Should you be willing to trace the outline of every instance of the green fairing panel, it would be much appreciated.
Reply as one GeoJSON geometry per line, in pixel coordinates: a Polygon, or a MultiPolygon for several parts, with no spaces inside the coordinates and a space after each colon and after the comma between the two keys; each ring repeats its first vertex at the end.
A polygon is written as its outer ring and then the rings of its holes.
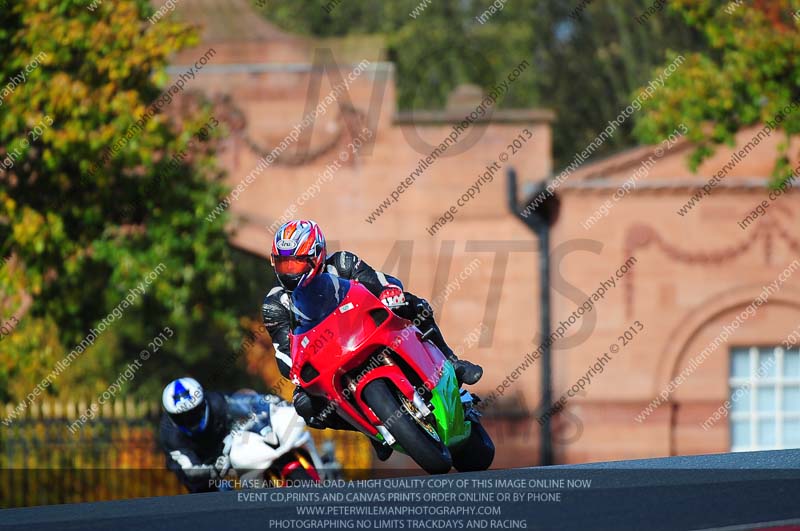
{"type": "MultiPolygon", "coordinates": [[[[436,423],[436,431],[445,446],[452,448],[467,440],[471,432],[471,423],[466,421],[464,417],[464,410],[460,397],[460,390],[452,364],[446,360],[441,377],[432,391],[431,405],[436,423]]],[[[406,453],[399,444],[394,444],[393,449],[406,453]]],[[[376,439],[383,441],[384,437],[378,433],[376,439]]]]}
{"type": "Polygon", "coordinates": [[[432,396],[431,403],[433,407],[433,413],[437,423],[436,430],[444,444],[449,447],[457,446],[469,437],[471,429],[471,424],[465,421],[463,408],[460,397],[460,389],[456,379],[454,368],[450,362],[446,360],[440,380],[432,390],[432,396]]]}

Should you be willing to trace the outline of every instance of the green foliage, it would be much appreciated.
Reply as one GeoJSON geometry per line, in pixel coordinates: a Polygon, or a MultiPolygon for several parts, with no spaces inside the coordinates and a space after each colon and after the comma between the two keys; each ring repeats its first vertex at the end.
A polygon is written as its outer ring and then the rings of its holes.
{"type": "MultiPolygon", "coordinates": [[[[680,18],[665,9],[646,15],[654,0],[618,0],[606,2],[592,2],[578,17],[572,16],[574,8],[582,2],[576,1],[562,2],[539,2],[543,14],[537,31],[535,64],[540,72],[537,78],[543,98],[543,104],[556,110],[558,117],[553,129],[555,158],[563,164],[569,161],[595,139],[599,132],[629,104],[640,87],[651,80],[656,67],[671,60],[670,49],[690,50],[705,47],[700,35],[685,25],[680,18]]],[[[593,157],[605,156],[638,143],[632,133],[634,124],[640,117],[639,112],[623,124],[593,157]]]]}
{"type": "MultiPolygon", "coordinates": [[[[423,6],[421,0],[407,0],[380,3],[364,0],[296,2],[292,0],[271,0],[263,11],[264,15],[286,29],[324,37],[360,33],[380,33],[386,36],[388,58],[397,65],[398,106],[402,109],[428,109],[442,107],[453,88],[462,83],[473,83],[488,89],[503,79],[521,61],[526,60],[533,66],[511,85],[511,90],[498,105],[505,108],[541,106],[555,109],[558,118],[554,128],[554,151],[557,162],[563,163],[591,142],[601,130],[629,104],[631,91],[649,80],[651,69],[665,60],[668,49],[691,49],[702,45],[699,36],[669,12],[656,13],[637,22],[636,17],[653,4],[652,0],[616,0],[612,2],[591,2],[579,16],[572,12],[582,1],[518,0],[505,2],[503,8],[478,20],[492,5],[491,0],[434,0],[412,18],[413,9],[423,6]]],[[[597,153],[602,154],[636,143],[631,135],[632,124],[627,123],[597,153]]]]}
{"type": "MultiPolygon", "coordinates": [[[[391,28],[396,21],[389,16],[396,8],[389,6],[390,2],[373,3],[370,9],[364,9],[364,4],[342,0],[308,0],[304,2],[293,2],[289,0],[270,1],[252,0],[255,6],[285,29],[295,33],[310,34],[323,37],[340,36],[353,32],[358,33],[372,33],[391,28]]],[[[409,0],[402,0],[393,4],[410,4],[409,0]]]]}
{"type": "MultiPolygon", "coordinates": [[[[733,142],[735,132],[747,126],[773,120],[779,112],[793,102],[800,102],[800,61],[797,54],[800,44],[797,19],[792,16],[800,7],[798,0],[784,0],[744,2],[740,4],[707,0],[673,0],[670,6],[682,14],[687,22],[702,31],[711,47],[708,51],[685,54],[687,60],[647,104],[645,118],[638,123],[635,132],[643,142],[658,143],[681,122],[690,129],[690,138],[700,146],[690,161],[694,169],[712,153],[715,145],[733,142]]],[[[773,185],[777,185],[789,177],[789,169],[786,163],[788,146],[784,143],[776,157],[773,185]]],[[[790,112],[777,127],[790,136],[800,132],[800,112],[790,112]]]]}
{"type": "MultiPolygon", "coordinates": [[[[386,36],[388,57],[397,65],[398,102],[400,109],[428,109],[443,106],[450,92],[460,83],[473,83],[488,89],[504,77],[524,59],[530,60],[529,40],[532,15],[525,0],[518,9],[509,4],[496,17],[507,22],[483,26],[473,18],[485,8],[480,1],[438,0],[431,2],[414,18],[409,15],[420,5],[420,0],[406,0],[378,3],[365,0],[333,2],[321,0],[300,3],[289,0],[276,0],[263,9],[264,15],[285,29],[321,37],[380,33],[386,36]],[[507,37],[500,43],[498,36],[505,31],[507,37]],[[505,24],[516,16],[516,24],[505,24]]],[[[508,106],[520,100],[535,101],[533,75],[531,71],[525,73],[517,82],[511,97],[506,97],[502,105],[508,106]]]]}
{"type": "Polygon", "coordinates": [[[0,77],[4,84],[38,57],[40,63],[5,98],[0,110],[0,149],[0,161],[17,149],[13,167],[0,170],[0,255],[15,257],[0,272],[0,302],[4,317],[20,309],[23,292],[32,301],[13,336],[1,342],[0,399],[18,399],[36,383],[151,272],[161,263],[166,267],[94,344],[59,379],[52,392],[62,392],[67,382],[82,382],[82,390],[102,389],[166,326],[172,327],[175,336],[142,367],[134,385],[160,381],[186,372],[186,368],[238,346],[239,329],[231,258],[224,229],[225,215],[207,223],[205,216],[226,193],[213,162],[213,137],[187,148],[192,133],[210,118],[207,107],[177,124],[164,111],[153,115],[135,135],[125,135],[167,86],[166,61],[177,50],[197,43],[197,37],[188,28],[165,20],[153,25],[145,21],[153,9],[146,0],[105,1],[90,12],[84,0],[20,0],[0,12],[0,77]],[[173,154],[186,150],[192,154],[176,169],[167,167],[173,154]],[[116,143],[121,149],[108,158],[106,150],[116,143]]]}

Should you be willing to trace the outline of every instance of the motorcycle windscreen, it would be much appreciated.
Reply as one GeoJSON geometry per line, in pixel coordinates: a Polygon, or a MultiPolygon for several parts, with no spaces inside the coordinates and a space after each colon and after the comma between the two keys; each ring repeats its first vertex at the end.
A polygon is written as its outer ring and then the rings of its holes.
{"type": "Polygon", "coordinates": [[[320,323],[335,311],[345,298],[350,288],[350,281],[326,273],[320,273],[309,284],[292,292],[293,311],[298,324],[293,331],[295,335],[306,333],[320,323]]]}

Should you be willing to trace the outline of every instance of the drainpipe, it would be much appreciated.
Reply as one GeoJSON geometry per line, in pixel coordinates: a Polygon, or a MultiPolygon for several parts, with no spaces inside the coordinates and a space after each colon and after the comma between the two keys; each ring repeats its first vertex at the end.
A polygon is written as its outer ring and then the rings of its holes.
{"type": "MultiPolygon", "coordinates": [[[[546,340],[551,334],[550,271],[550,229],[557,217],[559,202],[557,196],[548,194],[545,189],[545,182],[538,183],[531,197],[537,198],[542,193],[546,199],[534,210],[531,206],[527,218],[521,214],[528,205],[520,209],[518,196],[517,173],[511,166],[508,170],[508,206],[511,212],[535,233],[539,244],[540,312],[540,330],[542,359],[540,411],[545,411],[552,405],[552,365],[551,346],[546,340]]],[[[541,427],[540,465],[553,465],[552,429],[550,418],[548,416],[541,427]]]]}

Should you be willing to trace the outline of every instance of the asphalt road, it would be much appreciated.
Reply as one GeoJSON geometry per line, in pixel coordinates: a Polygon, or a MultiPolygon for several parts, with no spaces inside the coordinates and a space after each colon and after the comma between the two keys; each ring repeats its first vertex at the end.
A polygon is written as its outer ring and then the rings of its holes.
{"type": "Polygon", "coordinates": [[[254,490],[4,510],[0,511],[0,529],[151,531],[159,530],[282,529],[522,529],[573,530],[602,529],[615,530],[762,529],[800,529],[800,450],[712,455],[507,470],[383,480],[324,487],[254,490]]]}

